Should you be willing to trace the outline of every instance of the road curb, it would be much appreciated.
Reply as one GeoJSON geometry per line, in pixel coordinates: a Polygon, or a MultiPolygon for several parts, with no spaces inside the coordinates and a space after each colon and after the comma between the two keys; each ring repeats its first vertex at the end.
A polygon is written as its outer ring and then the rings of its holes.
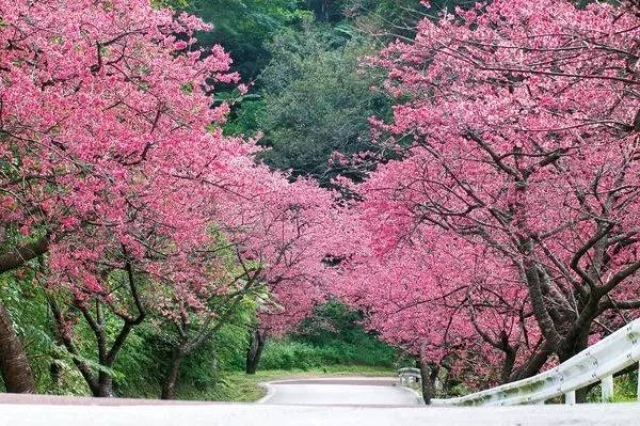
{"type": "Polygon", "coordinates": [[[418,405],[426,406],[426,405],[423,398],[422,399],[422,395],[415,390],[404,386],[399,385],[395,385],[404,391],[412,393],[416,398],[418,405]]]}
{"type": "Polygon", "coordinates": [[[275,395],[275,387],[271,386],[269,382],[262,382],[258,383],[258,385],[267,391],[266,395],[260,399],[255,402],[257,404],[263,404],[265,403],[275,395]]]}

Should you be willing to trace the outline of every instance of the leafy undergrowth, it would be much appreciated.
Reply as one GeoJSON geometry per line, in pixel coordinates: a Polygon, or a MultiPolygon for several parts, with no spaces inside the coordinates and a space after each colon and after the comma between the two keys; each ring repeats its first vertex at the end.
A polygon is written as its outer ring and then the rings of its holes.
{"type": "Polygon", "coordinates": [[[638,400],[637,392],[638,384],[638,370],[633,370],[614,377],[614,393],[613,397],[603,401],[601,396],[602,388],[600,383],[591,386],[587,392],[586,398],[586,402],[591,403],[599,403],[603,402],[612,403],[618,403],[637,402],[638,400]]]}

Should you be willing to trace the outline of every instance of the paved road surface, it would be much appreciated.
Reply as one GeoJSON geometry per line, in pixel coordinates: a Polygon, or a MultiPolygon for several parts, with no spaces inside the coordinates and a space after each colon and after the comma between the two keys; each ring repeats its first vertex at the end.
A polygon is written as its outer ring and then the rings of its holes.
{"type": "Polygon", "coordinates": [[[405,408],[293,406],[224,404],[220,405],[117,406],[50,406],[0,405],[0,424],[20,426],[220,426],[465,426],[633,426],[640,424],[640,406],[633,404],[570,407],[556,406],[540,406],[497,408],[431,408],[425,407],[405,408]]]}
{"type": "Polygon", "coordinates": [[[272,405],[324,405],[339,406],[346,405],[369,406],[415,406],[420,405],[416,394],[406,389],[395,386],[397,379],[391,378],[333,378],[329,379],[289,380],[268,383],[269,394],[260,402],[272,405]]]}
{"type": "MultiPolygon", "coordinates": [[[[77,399],[48,397],[43,399],[35,396],[14,396],[0,394],[0,426],[193,426],[410,426],[478,426],[485,425],[508,426],[629,426],[640,425],[640,404],[618,404],[567,406],[558,405],[493,408],[395,407],[355,406],[313,406],[269,404],[269,400],[262,404],[162,404],[131,400],[123,401],[125,405],[113,406],[118,400],[77,399]]],[[[379,383],[359,380],[351,385],[346,380],[339,383],[311,381],[307,386],[351,386],[354,394],[369,394],[369,387],[378,387],[384,393],[394,389],[379,383]]],[[[303,384],[290,381],[288,385],[280,384],[271,398],[275,398],[279,390],[286,394],[303,384]]],[[[339,403],[344,402],[347,397],[343,394],[339,403]]]]}

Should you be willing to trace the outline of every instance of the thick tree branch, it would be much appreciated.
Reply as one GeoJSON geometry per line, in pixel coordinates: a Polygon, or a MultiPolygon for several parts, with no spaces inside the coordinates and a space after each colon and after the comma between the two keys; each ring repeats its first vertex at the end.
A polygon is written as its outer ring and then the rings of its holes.
{"type": "Polygon", "coordinates": [[[15,248],[11,251],[0,255],[0,274],[20,267],[29,261],[47,252],[49,247],[49,239],[47,235],[34,242],[25,244],[15,248]]]}

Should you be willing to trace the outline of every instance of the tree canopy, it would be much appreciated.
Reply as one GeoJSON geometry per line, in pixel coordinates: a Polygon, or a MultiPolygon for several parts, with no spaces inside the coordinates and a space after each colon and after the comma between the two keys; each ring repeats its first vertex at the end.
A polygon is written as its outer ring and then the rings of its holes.
{"type": "MultiPolygon", "coordinates": [[[[375,336],[417,358],[424,371],[465,380],[469,388],[526,377],[567,359],[640,313],[638,293],[640,200],[639,137],[640,16],[638,3],[496,0],[483,3],[460,1],[239,1],[60,0],[45,2],[0,0],[0,374],[4,388],[11,392],[70,391],[108,397],[133,388],[134,378],[121,379],[119,369],[147,368],[163,398],[177,397],[180,377],[196,377],[193,366],[209,358],[232,359],[228,352],[244,345],[247,372],[255,372],[266,339],[334,320],[360,341],[375,336]],[[75,377],[65,389],[63,372],[73,367],[75,377]],[[368,336],[352,325],[357,318],[371,332],[368,336]]],[[[329,339],[316,330],[296,338],[329,339]]]]}

